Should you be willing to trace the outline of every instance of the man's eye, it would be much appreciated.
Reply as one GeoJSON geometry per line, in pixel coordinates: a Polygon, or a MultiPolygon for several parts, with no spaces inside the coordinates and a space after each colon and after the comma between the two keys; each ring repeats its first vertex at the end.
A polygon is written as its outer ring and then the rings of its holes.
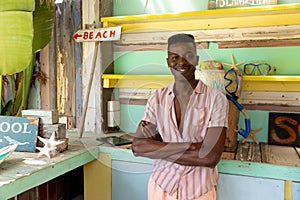
{"type": "Polygon", "coordinates": [[[189,60],[190,59],[194,59],[195,55],[194,57],[194,54],[187,54],[186,53],[185,58],[189,60]]]}
{"type": "Polygon", "coordinates": [[[179,57],[180,56],[172,56],[171,59],[171,61],[177,61],[179,57]]]}

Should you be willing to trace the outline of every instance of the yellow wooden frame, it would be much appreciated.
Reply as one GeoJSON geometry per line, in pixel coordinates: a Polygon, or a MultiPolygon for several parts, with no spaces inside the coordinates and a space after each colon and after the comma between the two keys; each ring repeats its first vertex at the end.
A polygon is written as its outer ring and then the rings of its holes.
{"type": "MultiPolygon", "coordinates": [[[[173,79],[173,75],[134,75],[112,74],[102,74],[103,84],[103,88],[160,88],[166,86],[171,83],[173,79]]],[[[300,91],[300,76],[281,76],[277,75],[275,76],[270,75],[266,76],[243,76],[242,83],[242,91],[282,91],[291,92],[300,91]]]]}
{"type": "Polygon", "coordinates": [[[122,33],[137,32],[167,30],[167,31],[174,30],[178,31],[187,30],[192,30],[228,28],[243,28],[247,27],[270,26],[291,25],[300,24],[300,4],[284,4],[280,5],[263,6],[253,7],[248,7],[234,8],[210,10],[206,10],[178,13],[156,14],[125,16],[107,17],[101,18],[104,27],[118,26],[122,26],[122,33]],[[178,24],[184,25],[182,27],[178,24]]]}

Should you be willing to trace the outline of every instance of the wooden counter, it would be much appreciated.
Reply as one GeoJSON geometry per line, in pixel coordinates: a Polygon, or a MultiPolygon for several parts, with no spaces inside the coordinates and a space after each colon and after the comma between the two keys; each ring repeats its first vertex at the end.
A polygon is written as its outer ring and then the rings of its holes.
{"type": "Polygon", "coordinates": [[[0,199],[8,199],[13,197],[36,186],[40,185],[57,177],[76,168],[96,159],[98,155],[98,147],[94,145],[95,146],[85,146],[84,142],[80,140],[75,138],[69,137],[70,140],[68,150],[59,154],[51,159],[43,156],[39,158],[37,157],[38,153],[15,152],[4,162],[0,166],[0,199]]]}

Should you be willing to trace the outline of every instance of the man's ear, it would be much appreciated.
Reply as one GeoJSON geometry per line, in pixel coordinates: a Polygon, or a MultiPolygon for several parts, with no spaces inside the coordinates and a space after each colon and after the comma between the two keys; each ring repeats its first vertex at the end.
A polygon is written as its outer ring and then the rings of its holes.
{"type": "Polygon", "coordinates": [[[168,59],[168,58],[167,56],[166,60],[168,67],[170,67],[168,59]]]}

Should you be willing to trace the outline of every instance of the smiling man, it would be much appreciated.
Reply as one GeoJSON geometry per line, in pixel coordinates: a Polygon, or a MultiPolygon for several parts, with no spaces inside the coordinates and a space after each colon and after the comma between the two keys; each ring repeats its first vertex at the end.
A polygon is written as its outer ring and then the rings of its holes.
{"type": "Polygon", "coordinates": [[[168,40],[168,52],[167,63],[175,79],[173,83],[167,87],[157,90],[149,99],[147,103],[144,116],[137,129],[132,148],[134,155],[156,159],[154,163],[154,169],[150,178],[148,188],[148,200],[155,200],[171,199],[189,200],[193,199],[202,200],[212,200],[216,199],[216,189],[218,177],[217,164],[219,162],[224,146],[228,121],[228,102],[224,94],[217,90],[207,86],[201,81],[195,79],[195,70],[199,60],[197,53],[196,45],[193,36],[188,34],[177,34],[172,36],[168,40]]]}

